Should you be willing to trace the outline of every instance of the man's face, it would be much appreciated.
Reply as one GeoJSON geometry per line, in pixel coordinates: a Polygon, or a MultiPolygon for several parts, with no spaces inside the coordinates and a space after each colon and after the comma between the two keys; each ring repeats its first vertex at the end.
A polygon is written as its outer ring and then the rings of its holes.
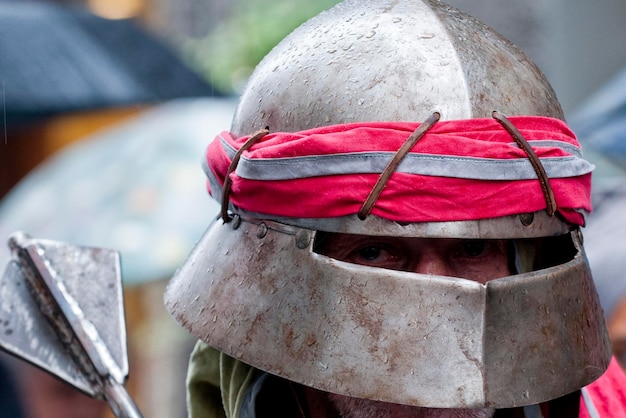
{"type": "Polygon", "coordinates": [[[506,241],[502,240],[437,239],[431,238],[383,237],[332,233],[323,237],[317,244],[317,251],[332,258],[356,264],[402,271],[464,278],[482,283],[510,275],[506,241]]]}

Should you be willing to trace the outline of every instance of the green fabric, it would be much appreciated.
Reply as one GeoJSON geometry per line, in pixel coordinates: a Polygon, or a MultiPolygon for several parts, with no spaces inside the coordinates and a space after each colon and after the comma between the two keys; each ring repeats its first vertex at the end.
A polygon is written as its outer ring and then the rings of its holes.
{"type": "Polygon", "coordinates": [[[200,341],[196,345],[190,357],[187,380],[187,399],[189,418],[236,418],[245,394],[255,372],[254,368],[230,357],[200,341]]]}

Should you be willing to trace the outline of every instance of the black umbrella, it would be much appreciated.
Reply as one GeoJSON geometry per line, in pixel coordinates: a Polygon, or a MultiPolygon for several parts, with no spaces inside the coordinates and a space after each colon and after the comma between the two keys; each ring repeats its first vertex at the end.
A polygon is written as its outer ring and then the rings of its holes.
{"type": "Polygon", "coordinates": [[[161,41],[141,28],[132,20],[109,20],[93,15],[82,9],[37,2],[0,3],[0,97],[4,103],[8,123],[26,118],[51,115],[56,113],[107,107],[159,102],[181,97],[215,96],[215,92],[210,85],[193,72],[161,41]]]}

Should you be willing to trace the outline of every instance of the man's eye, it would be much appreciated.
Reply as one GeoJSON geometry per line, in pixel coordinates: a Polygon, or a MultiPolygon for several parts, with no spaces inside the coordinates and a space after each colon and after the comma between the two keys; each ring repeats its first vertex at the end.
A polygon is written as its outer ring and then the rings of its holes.
{"type": "Polygon", "coordinates": [[[481,256],[485,252],[486,244],[484,241],[478,240],[473,240],[471,241],[467,241],[462,244],[462,255],[469,257],[477,257],[481,256]]]}
{"type": "Polygon", "coordinates": [[[376,246],[367,246],[369,247],[364,247],[358,250],[357,252],[360,257],[366,260],[371,261],[376,260],[381,254],[382,250],[380,247],[376,246]]]}

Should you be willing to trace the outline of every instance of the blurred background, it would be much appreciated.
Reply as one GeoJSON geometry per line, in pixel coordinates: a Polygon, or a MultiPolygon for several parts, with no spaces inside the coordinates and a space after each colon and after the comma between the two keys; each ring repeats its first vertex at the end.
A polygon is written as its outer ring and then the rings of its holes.
{"type": "MultiPolygon", "coordinates": [[[[4,242],[14,230],[24,230],[33,236],[119,250],[122,258],[131,369],[129,387],[145,417],[185,418],[184,385],[187,357],[195,342],[174,324],[163,307],[162,294],[166,283],[218,209],[205,193],[200,161],[205,147],[219,131],[228,129],[239,91],[256,64],[277,42],[306,19],[335,4],[336,0],[103,0],[28,1],[0,0],[0,181],[0,241],[4,242]]],[[[594,212],[585,231],[588,253],[618,354],[626,354],[626,279],[621,274],[626,256],[626,190],[623,186],[626,164],[626,0],[571,1],[561,0],[451,0],[447,2],[489,24],[524,50],[546,74],[565,110],[566,117],[586,147],[586,155],[598,166],[594,179],[594,212]]],[[[96,402],[70,412],[55,408],[79,404],[74,393],[51,378],[48,391],[32,389],[32,382],[48,382],[36,369],[2,356],[0,365],[0,411],[0,417],[54,418],[111,416],[106,405],[96,402]]],[[[3,243],[0,247],[0,266],[4,266],[9,255],[3,243]]]]}

